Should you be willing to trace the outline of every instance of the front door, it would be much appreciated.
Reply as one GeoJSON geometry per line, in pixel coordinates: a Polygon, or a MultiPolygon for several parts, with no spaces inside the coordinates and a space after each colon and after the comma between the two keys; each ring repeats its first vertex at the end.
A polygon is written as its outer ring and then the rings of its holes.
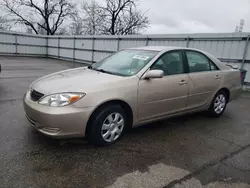
{"type": "Polygon", "coordinates": [[[183,58],[183,52],[180,50],[173,51],[169,51],[164,54],[151,66],[150,70],[161,70],[165,73],[163,78],[151,79],[147,80],[142,78],[139,82],[138,93],[139,121],[146,121],[153,118],[158,118],[168,115],[180,112],[185,110],[187,100],[188,92],[188,76],[185,69],[183,58]]]}

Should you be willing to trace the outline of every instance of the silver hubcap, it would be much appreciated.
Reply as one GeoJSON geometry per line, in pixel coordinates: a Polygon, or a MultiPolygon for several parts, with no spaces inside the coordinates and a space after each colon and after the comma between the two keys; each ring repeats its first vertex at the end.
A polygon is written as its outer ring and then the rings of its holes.
{"type": "Polygon", "coordinates": [[[107,142],[112,142],[116,140],[120,137],[124,127],[124,119],[122,115],[118,113],[111,113],[104,121],[102,127],[102,138],[107,142]]]}
{"type": "Polygon", "coordinates": [[[226,99],[224,95],[222,94],[221,94],[217,96],[214,102],[214,111],[218,114],[219,114],[224,110],[226,103],[226,99]]]}

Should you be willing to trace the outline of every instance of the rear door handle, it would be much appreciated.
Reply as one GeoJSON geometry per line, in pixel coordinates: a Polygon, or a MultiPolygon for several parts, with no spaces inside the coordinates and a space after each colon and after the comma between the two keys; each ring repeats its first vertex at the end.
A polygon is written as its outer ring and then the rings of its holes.
{"type": "Polygon", "coordinates": [[[186,85],[187,83],[187,81],[186,80],[182,80],[178,83],[181,85],[186,85]]]}
{"type": "Polygon", "coordinates": [[[215,78],[216,79],[221,79],[221,76],[220,75],[216,75],[215,78]]]}

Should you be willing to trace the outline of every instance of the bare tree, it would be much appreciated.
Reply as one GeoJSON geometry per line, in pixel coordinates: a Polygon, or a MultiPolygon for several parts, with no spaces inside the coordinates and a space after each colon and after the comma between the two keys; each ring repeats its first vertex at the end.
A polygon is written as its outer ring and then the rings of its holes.
{"type": "Polygon", "coordinates": [[[4,30],[7,31],[11,29],[11,27],[10,20],[5,19],[7,18],[1,17],[0,18],[0,30],[4,30]]]}
{"type": "Polygon", "coordinates": [[[130,7],[130,8],[126,15],[124,15],[121,17],[119,17],[117,22],[118,24],[117,29],[116,29],[118,34],[123,35],[139,34],[142,29],[148,28],[149,24],[149,20],[148,19],[145,15],[145,13],[141,13],[140,11],[136,11],[135,8],[136,7],[130,7]]]}
{"type": "Polygon", "coordinates": [[[69,27],[69,33],[72,35],[80,35],[84,34],[84,29],[83,29],[84,27],[83,20],[79,15],[78,13],[72,16],[72,21],[69,27]]]}
{"type": "Polygon", "coordinates": [[[74,20],[71,26],[74,30],[73,34],[80,34],[97,35],[101,34],[112,35],[119,35],[138,34],[144,29],[149,26],[149,21],[148,17],[144,13],[137,9],[137,4],[138,0],[107,0],[104,6],[99,5],[95,0],[88,1],[84,0],[80,11],[78,16],[74,20]]]}
{"type": "Polygon", "coordinates": [[[37,34],[39,34],[39,31],[44,30],[47,35],[55,35],[58,29],[63,23],[66,19],[70,18],[71,15],[75,14],[75,5],[69,0],[43,0],[40,3],[39,0],[0,0],[1,4],[0,4],[2,8],[10,14],[13,18],[18,23],[24,24],[29,27],[37,34]]]}
{"type": "Polygon", "coordinates": [[[139,10],[137,8],[137,4],[138,0],[106,0],[106,5],[101,7],[101,9],[105,11],[105,16],[104,21],[102,25],[102,33],[105,34],[118,35],[137,34],[142,30],[148,27],[150,22],[147,16],[139,10]]]}
{"type": "Polygon", "coordinates": [[[90,35],[100,34],[100,29],[102,26],[104,18],[104,11],[95,0],[84,0],[81,6],[81,10],[77,13],[79,14],[74,15],[72,20],[73,20],[70,27],[72,35],[73,34],[79,35],[83,34],[90,35]]]}
{"type": "Polygon", "coordinates": [[[66,24],[65,26],[58,29],[56,33],[56,35],[70,35],[68,28],[68,27],[66,24]]]}
{"type": "Polygon", "coordinates": [[[82,5],[82,11],[84,15],[83,24],[84,22],[84,28],[85,34],[93,35],[98,34],[100,34],[100,29],[102,26],[104,22],[105,16],[105,12],[99,5],[95,0],[91,0],[90,2],[84,1],[82,5]]]}

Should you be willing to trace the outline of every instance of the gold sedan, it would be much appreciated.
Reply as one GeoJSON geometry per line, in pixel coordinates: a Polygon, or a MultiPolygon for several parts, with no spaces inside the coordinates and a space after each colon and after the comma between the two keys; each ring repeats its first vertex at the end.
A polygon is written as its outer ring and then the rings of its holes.
{"type": "Polygon", "coordinates": [[[238,97],[241,91],[241,87],[240,71],[230,68],[208,53],[199,50],[186,48],[166,47],[142,47],[140,48],[127,49],[118,52],[91,66],[67,70],[48,75],[33,82],[24,97],[24,107],[27,118],[35,129],[44,134],[55,138],[68,137],[87,137],[90,142],[102,146],[111,144],[120,139],[126,129],[132,127],[170,117],[198,111],[208,111],[211,116],[218,117],[223,114],[228,102],[238,97]]]}

